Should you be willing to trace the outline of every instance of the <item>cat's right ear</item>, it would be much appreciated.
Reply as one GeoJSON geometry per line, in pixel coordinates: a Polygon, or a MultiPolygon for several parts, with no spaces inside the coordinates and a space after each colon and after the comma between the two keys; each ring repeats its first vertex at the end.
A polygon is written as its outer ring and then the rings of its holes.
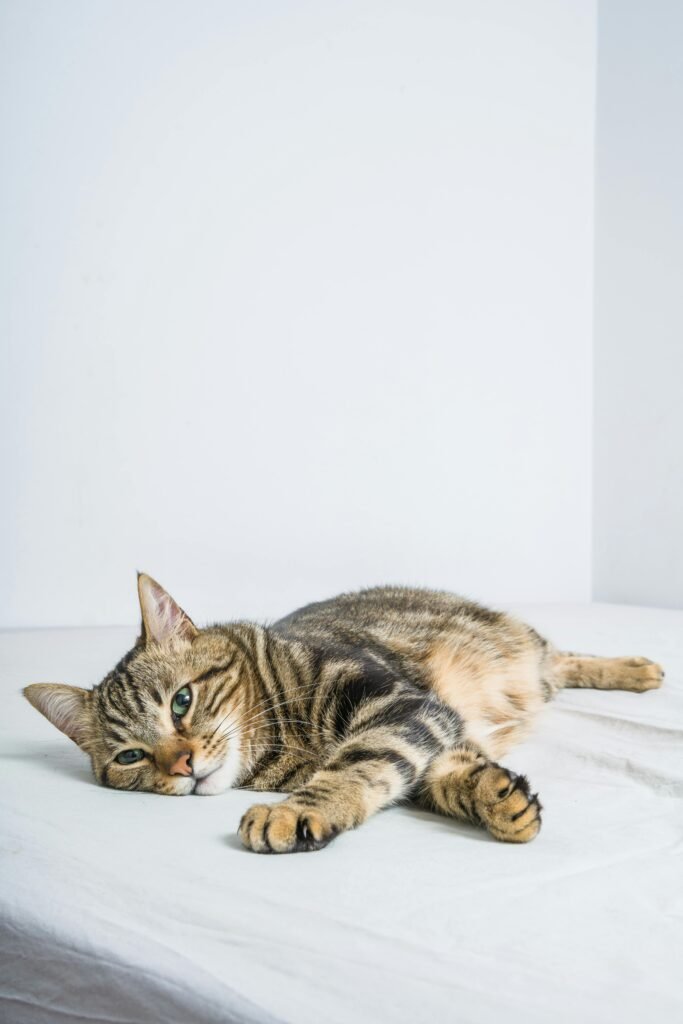
{"type": "Polygon", "coordinates": [[[199,632],[189,617],[161,585],[145,573],[138,573],[138,589],[142,618],[141,632],[136,645],[143,645],[151,642],[162,644],[175,639],[192,641],[199,632]]]}
{"type": "Polygon", "coordinates": [[[83,746],[89,736],[91,719],[90,709],[91,693],[87,690],[64,684],[37,683],[29,685],[23,689],[23,694],[30,703],[54,725],[77,744],[83,746]]]}

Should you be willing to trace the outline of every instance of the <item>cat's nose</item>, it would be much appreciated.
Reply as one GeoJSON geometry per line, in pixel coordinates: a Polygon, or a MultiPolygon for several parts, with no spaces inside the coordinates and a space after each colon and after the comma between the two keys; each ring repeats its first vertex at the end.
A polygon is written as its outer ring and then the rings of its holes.
{"type": "Polygon", "coordinates": [[[190,751],[183,751],[178,756],[174,763],[169,767],[168,771],[170,775],[176,775],[191,776],[193,773],[192,756],[190,751]]]}

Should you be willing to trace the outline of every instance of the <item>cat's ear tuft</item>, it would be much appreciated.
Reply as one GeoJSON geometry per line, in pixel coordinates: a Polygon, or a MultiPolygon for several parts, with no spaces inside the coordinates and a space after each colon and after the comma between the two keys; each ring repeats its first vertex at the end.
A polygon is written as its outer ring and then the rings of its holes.
{"type": "Polygon", "coordinates": [[[91,718],[90,707],[91,696],[90,691],[76,687],[63,684],[38,683],[29,685],[22,690],[27,700],[57,728],[81,747],[86,742],[90,731],[91,718]]]}
{"type": "Polygon", "coordinates": [[[143,573],[138,573],[138,591],[142,616],[142,630],[139,642],[145,643],[154,642],[161,644],[173,639],[192,640],[199,633],[190,618],[161,586],[149,576],[143,573]]]}

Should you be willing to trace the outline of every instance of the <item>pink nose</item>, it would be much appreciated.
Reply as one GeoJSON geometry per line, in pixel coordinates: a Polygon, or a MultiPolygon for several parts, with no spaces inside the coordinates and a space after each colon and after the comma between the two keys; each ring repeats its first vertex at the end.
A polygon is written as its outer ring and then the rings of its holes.
{"type": "Polygon", "coordinates": [[[191,752],[185,751],[180,754],[175,762],[169,767],[169,775],[178,775],[191,776],[193,772],[191,760],[191,752]]]}

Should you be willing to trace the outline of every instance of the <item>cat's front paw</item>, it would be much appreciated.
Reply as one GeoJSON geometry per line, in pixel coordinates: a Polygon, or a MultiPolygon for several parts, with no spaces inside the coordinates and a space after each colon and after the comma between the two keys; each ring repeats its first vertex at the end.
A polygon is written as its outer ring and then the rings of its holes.
{"type": "Polygon", "coordinates": [[[299,808],[285,802],[273,805],[258,804],[251,807],[241,819],[238,832],[243,844],[249,849],[258,853],[281,853],[304,852],[321,849],[333,839],[337,832],[322,810],[309,808],[299,808]]]}

